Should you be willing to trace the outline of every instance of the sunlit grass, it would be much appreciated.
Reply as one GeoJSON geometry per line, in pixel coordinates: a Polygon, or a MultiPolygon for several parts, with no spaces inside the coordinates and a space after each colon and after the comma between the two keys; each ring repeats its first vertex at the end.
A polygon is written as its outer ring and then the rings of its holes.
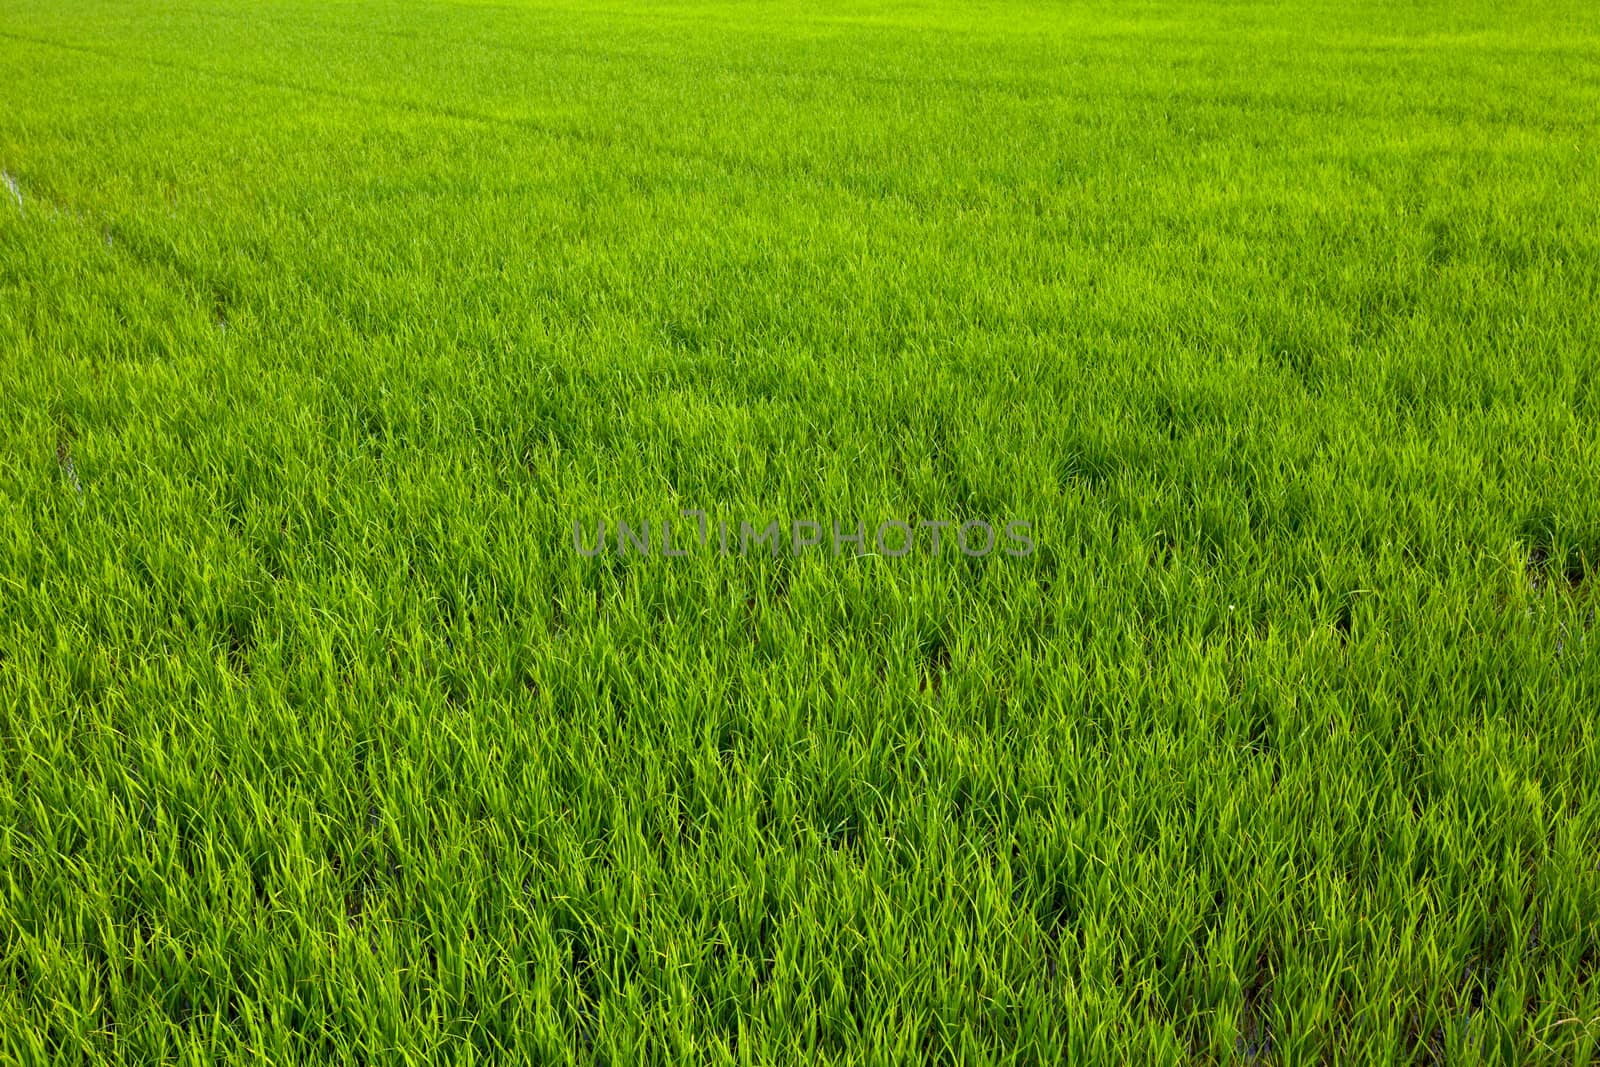
{"type": "Polygon", "coordinates": [[[1595,380],[1600,294],[1600,24],[1588,4],[1163,3],[1144,4],[178,3],[7,0],[0,25],[0,1062],[788,1062],[1591,1062],[1600,1033],[1600,596],[1600,401],[1595,380]],[[672,519],[692,508],[729,521],[1031,521],[1038,550],[1027,554],[579,555],[573,524],[672,519]]]}

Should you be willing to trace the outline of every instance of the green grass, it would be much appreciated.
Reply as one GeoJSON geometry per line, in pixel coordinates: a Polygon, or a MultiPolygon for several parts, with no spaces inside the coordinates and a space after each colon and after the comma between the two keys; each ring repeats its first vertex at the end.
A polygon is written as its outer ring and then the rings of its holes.
{"type": "Polygon", "coordinates": [[[0,726],[0,1063],[469,1063],[1593,1063],[1600,1036],[1600,318],[1600,14],[1581,2],[776,3],[8,0],[0,12],[0,726]],[[1031,520],[1039,549],[1028,557],[576,554],[573,523],[659,520],[696,507],[725,520],[1031,520]]]}

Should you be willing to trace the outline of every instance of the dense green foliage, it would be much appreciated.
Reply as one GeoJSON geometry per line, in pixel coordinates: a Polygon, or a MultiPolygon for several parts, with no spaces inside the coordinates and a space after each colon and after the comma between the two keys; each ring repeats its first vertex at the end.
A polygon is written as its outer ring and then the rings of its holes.
{"type": "Polygon", "coordinates": [[[1018,1062],[1589,1062],[1600,1035],[1600,434],[1600,18],[1591,2],[658,3],[5,0],[0,20],[0,1062],[1018,1062]],[[1029,520],[1033,555],[579,556],[572,524],[669,518],[695,507],[727,520],[1029,520]]]}

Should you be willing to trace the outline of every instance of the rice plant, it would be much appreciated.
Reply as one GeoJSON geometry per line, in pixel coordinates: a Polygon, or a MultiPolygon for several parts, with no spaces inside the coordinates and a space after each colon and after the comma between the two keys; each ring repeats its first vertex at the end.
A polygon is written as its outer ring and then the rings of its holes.
{"type": "Polygon", "coordinates": [[[1600,384],[1600,23],[1591,4],[1341,0],[674,2],[670,0],[6,0],[0,25],[0,1063],[1593,1064],[1600,1039],[1600,384]]]}

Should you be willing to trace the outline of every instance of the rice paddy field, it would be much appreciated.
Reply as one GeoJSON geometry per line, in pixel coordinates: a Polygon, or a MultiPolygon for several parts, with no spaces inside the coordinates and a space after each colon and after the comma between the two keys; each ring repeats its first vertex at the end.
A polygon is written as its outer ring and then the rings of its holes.
{"type": "Polygon", "coordinates": [[[1292,0],[665,2],[658,0],[6,0],[0,34],[0,1064],[1019,1064],[1596,1063],[1600,1018],[1600,13],[1591,2],[1292,0]]]}

